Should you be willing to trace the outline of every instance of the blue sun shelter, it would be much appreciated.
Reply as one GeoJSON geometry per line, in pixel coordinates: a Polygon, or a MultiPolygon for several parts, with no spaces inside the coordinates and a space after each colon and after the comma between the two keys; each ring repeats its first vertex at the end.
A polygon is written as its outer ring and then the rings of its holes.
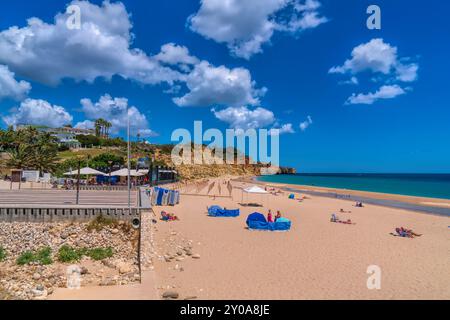
{"type": "Polygon", "coordinates": [[[239,209],[235,209],[231,210],[225,209],[219,206],[218,206],[215,205],[208,208],[208,216],[215,217],[237,217],[240,215],[240,211],[239,209]]]}
{"type": "Polygon", "coordinates": [[[246,222],[248,227],[250,230],[271,231],[286,231],[290,230],[291,226],[291,221],[286,218],[280,218],[275,222],[268,222],[263,214],[256,212],[249,215],[246,222]]]}

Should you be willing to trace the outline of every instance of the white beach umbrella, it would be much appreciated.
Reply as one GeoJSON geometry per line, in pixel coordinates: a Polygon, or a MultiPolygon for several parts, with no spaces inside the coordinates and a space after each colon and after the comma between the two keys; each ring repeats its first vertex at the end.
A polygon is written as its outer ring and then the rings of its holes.
{"type": "Polygon", "coordinates": [[[265,190],[257,186],[253,186],[243,189],[242,196],[242,202],[243,200],[243,195],[244,193],[249,194],[253,194],[268,195],[269,193],[265,190]]]}
{"type": "Polygon", "coordinates": [[[253,186],[251,187],[245,188],[243,191],[247,193],[258,194],[267,194],[269,193],[265,190],[257,186],[253,186]]]}
{"type": "MultiPolygon", "coordinates": [[[[110,173],[112,174],[109,175],[114,176],[127,177],[128,175],[128,169],[126,168],[121,169],[110,173]]],[[[148,173],[148,170],[144,170],[136,171],[135,169],[131,169],[133,170],[130,170],[130,176],[135,177],[137,177],[145,175],[148,173]]]]}
{"type": "MultiPolygon", "coordinates": [[[[80,169],[80,174],[83,175],[99,175],[106,176],[106,174],[102,172],[88,167],[85,167],[80,169]]],[[[79,169],[64,173],[65,176],[73,176],[78,175],[78,170],[79,169]]]]}

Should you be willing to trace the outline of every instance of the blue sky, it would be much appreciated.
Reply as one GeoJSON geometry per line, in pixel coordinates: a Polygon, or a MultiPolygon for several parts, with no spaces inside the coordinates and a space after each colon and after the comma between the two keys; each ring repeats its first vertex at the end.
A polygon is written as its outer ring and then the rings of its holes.
{"type": "Polygon", "coordinates": [[[3,5],[0,15],[0,112],[3,126],[25,122],[56,125],[68,122],[85,127],[99,115],[111,119],[118,135],[124,134],[123,106],[134,106],[135,129],[154,143],[168,143],[175,128],[193,129],[193,120],[202,120],[205,128],[285,128],[280,137],[280,163],[307,172],[450,172],[449,83],[450,24],[446,19],[450,10],[450,3],[438,0],[427,1],[427,11],[419,3],[402,1],[320,0],[253,0],[231,1],[232,9],[221,6],[219,0],[189,1],[110,1],[72,2],[81,8],[81,30],[69,30],[63,24],[68,18],[63,14],[70,2],[16,0],[3,5]],[[382,30],[368,30],[366,9],[371,3],[381,7],[382,30]],[[28,26],[27,19],[36,17],[43,21],[33,20],[28,26]]]}

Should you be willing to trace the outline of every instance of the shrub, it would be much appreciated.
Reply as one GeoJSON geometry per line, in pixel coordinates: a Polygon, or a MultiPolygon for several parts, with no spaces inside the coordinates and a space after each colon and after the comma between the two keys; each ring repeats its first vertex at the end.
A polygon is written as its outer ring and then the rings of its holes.
{"type": "Polygon", "coordinates": [[[40,263],[42,265],[48,265],[53,263],[52,256],[51,258],[52,251],[50,247],[46,247],[41,249],[37,252],[35,259],[36,257],[36,261],[40,263]]]}
{"type": "Polygon", "coordinates": [[[25,265],[29,264],[33,262],[36,262],[42,265],[48,265],[53,263],[52,256],[51,258],[52,251],[50,247],[45,247],[36,252],[28,251],[23,252],[18,258],[15,262],[19,265],[25,265]]]}
{"type": "Polygon", "coordinates": [[[35,256],[33,252],[29,251],[25,251],[19,256],[16,262],[17,264],[22,266],[23,265],[30,264],[30,263],[35,261],[35,256]]]}
{"type": "Polygon", "coordinates": [[[82,145],[87,146],[99,146],[101,143],[101,139],[93,135],[77,135],[76,138],[82,145]]]}
{"type": "Polygon", "coordinates": [[[78,250],[71,247],[67,245],[64,245],[59,249],[58,254],[58,261],[63,262],[69,262],[67,263],[77,262],[81,259],[84,253],[82,250],[78,249],[78,250]]]}
{"type": "Polygon", "coordinates": [[[95,248],[88,251],[87,255],[94,260],[99,261],[113,256],[113,249],[110,247],[106,248],[95,248]]]}
{"type": "Polygon", "coordinates": [[[7,255],[6,251],[1,245],[0,248],[0,262],[4,261],[6,259],[7,255]]]}
{"type": "Polygon", "coordinates": [[[76,249],[64,244],[59,250],[58,255],[58,261],[65,263],[69,263],[78,262],[83,256],[87,256],[96,261],[102,260],[113,256],[114,253],[112,247],[104,248],[93,248],[95,249],[82,248],[76,249]]]}

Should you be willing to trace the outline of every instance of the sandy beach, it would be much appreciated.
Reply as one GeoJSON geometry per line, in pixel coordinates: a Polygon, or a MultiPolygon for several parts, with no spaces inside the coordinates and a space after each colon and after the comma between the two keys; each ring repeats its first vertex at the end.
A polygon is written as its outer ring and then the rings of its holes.
{"type": "Polygon", "coordinates": [[[155,233],[156,253],[159,258],[155,262],[156,283],[160,294],[169,288],[180,292],[180,298],[215,299],[442,299],[450,299],[450,218],[373,205],[357,208],[349,201],[309,195],[303,202],[288,199],[288,194],[264,196],[255,195],[253,199],[262,203],[264,207],[254,208],[241,206],[241,183],[236,183],[232,198],[213,198],[205,196],[182,195],[181,203],[174,207],[154,207],[154,211],[158,216],[162,210],[176,214],[181,221],[169,222],[157,221],[155,233]],[[284,216],[292,221],[292,228],[288,233],[247,231],[245,221],[248,214],[256,211],[266,214],[269,207],[273,211],[280,210],[284,216]],[[239,218],[212,218],[207,216],[206,207],[214,204],[242,210],[239,218]],[[198,254],[197,259],[190,257],[166,262],[163,256],[177,251],[177,244],[191,242],[193,253],[198,254]],[[368,290],[367,286],[368,268],[371,264],[381,267],[381,289],[368,290]],[[390,234],[397,227],[403,226],[423,235],[415,239],[395,237],[390,234]],[[329,222],[331,213],[337,213],[341,219],[351,219],[356,225],[347,225],[329,222]],[[338,213],[341,208],[351,213],[338,213]]]}

